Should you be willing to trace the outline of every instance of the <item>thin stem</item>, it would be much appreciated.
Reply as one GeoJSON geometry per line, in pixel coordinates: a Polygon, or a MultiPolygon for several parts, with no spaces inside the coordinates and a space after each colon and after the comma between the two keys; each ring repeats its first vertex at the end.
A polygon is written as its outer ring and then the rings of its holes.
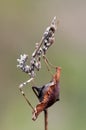
{"type": "Polygon", "coordinates": [[[46,110],[48,109],[44,110],[44,116],[45,126],[45,130],[48,130],[48,110],[46,110]]]}

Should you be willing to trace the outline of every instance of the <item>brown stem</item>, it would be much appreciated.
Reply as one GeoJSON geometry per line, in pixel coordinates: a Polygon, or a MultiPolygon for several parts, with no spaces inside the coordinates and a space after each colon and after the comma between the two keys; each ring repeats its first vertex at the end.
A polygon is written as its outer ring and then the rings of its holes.
{"type": "Polygon", "coordinates": [[[48,130],[48,110],[46,110],[48,109],[44,110],[44,116],[45,126],[45,130],[48,130]]]}

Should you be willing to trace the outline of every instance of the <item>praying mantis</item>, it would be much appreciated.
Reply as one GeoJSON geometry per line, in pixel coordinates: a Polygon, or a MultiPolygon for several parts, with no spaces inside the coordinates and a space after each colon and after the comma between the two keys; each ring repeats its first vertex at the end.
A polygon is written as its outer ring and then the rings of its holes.
{"type": "Polygon", "coordinates": [[[30,79],[23,83],[19,85],[19,89],[21,93],[27,102],[28,104],[31,108],[33,112],[32,113],[32,120],[34,120],[35,121],[41,112],[44,111],[45,119],[45,130],[48,130],[48,108],[53,105],[56,101],[59,101],[60,86],[59,83],[60,81],[61,67],[55,66],[51,64],[46,56],[46,54],[48,50],[49,47],[54,43],[55,39],[55,32],[57,28],[57,24],[60,22],[56,22],[56,17],[54,17],[50,25],[45,31],[42,38],[41,39],[39,43],[36,43],[34,52],[32,54],[30,62],[30,65],[27,65],[26,63],[28,59],[28,55],[24,54],[25,55],[20,55],[20,57],[21,58],[17,59],[18,64],[17,67],[21,69],[21,70],[29,75],[30,79]],[[23,90],[23,87],[29,83],[33,81],[36,76],[36,71],[39,71],[41,68],[41,58],[43,59],[46,65],[47,69],[50,73],[52,77],[52,79],[46,84],[40,87],[34,86],[32,86],[32,89],[37,98],[38,98],[39,102],[36,106],[35,109],[32,105],[29,100],[26,96],[23,90]],[[55,74],[52,74],[50,68],[54,68],[55,70],[55,74]]]}

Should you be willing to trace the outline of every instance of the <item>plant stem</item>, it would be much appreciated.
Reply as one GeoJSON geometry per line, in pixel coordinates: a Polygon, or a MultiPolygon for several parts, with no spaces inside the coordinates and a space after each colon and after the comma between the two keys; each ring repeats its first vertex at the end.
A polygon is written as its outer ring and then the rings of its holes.
{"type": "Polygon", "coordinates": [[[45,126],[45,130],[48,130],[48,110],[46,110],[48,109],[44,110],[44,116],[45,126]]]}

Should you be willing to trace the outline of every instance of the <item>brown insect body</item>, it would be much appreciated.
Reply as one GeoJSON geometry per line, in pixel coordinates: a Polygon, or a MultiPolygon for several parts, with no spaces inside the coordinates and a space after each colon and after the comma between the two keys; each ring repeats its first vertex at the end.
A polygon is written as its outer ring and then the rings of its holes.
{"type": "Polygon", "coordinates": [[[36,87],[32,87],[33,90],[38,98],[40,102],[36,107],[34,111],[33,110],[33,114],[32,119],[35,120],[36,120],[39,114],[46,109],[52,105],[57,101],[59,101],[59,88],[60,90],[59,82],[60,78],[61,68],[59,67],[56,68],[56,73],[53,77],[52,81],[51,81],[47,84],[43,86],[40,88],[36,87]]]}

